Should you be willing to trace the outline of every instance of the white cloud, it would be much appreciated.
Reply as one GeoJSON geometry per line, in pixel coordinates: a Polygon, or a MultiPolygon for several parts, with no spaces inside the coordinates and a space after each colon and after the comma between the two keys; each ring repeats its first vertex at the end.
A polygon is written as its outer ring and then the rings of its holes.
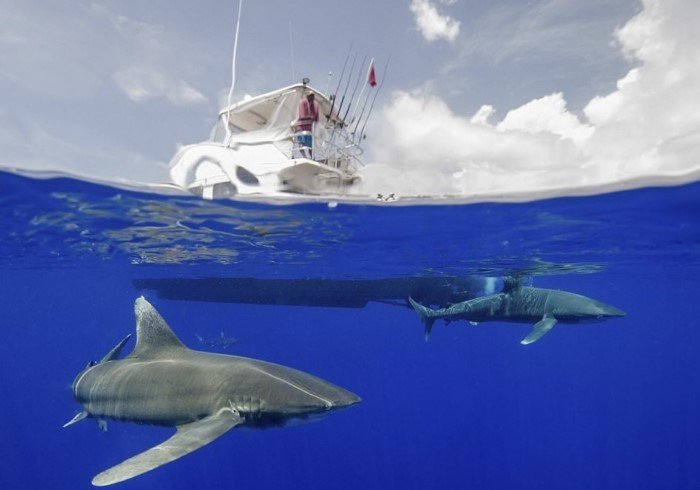
{"type": "Polygon", "coordinates": [[[580,146],[595,132],[591,126],[580,122],[577,116],[568,111],[563,94],[559,92],[533,100],[507,113],[504,119],[497,125],[497,129],[504,131],[522,131],[528,133],[550,133],[570,139],[580,146]]]}
{"type": "Polygon", "coordinates": [[[133,59],[137,60],[118,67],[112,75],[112,79],[118,88],[130,99],[138,102],[156,98],[163,98],[175,104],[182,105],[206,102],[207,98],[199,91],[176,75],[175,71],[182,68],[179,52],[182,44],[167,34],[160,26],[134,20],[112,11],[105,6],[94,3],[89,8],[94,17],[102,18],[109,23],[123,46],[129,46],[133,59]]]}
{"type": "Polygon", "coordinates": [[[112,77],[116,84],[131,100],[139,102],[158,97],[163,97],[176,104],[194,104],[208,101],[204,95],[182,80],[173,80],[163,73],[144,66],[133,66],[116,72],[112,77]]]}
{"type": "Polygon", "coordinates": [[[608,95],[593,98],[583,111],[597,130],[590,144],[596,148],[595,158],[599,161],[614,161],[626,172],[635,172],[644,169],[651,171],[662,169],[677,170],[698,164],[700,160],[700,146],[696,146],[700,132],[700,32],[697,28],[697,20],[700,16],[700,2],[675,0],[644,0],[644,10],[623,26],[616,35],[624,52],[640,64],[618,82],[616,90],[608,95]]]}
{"type": "Polygon", "coordinates": [[[496,125],[489,122],[495,111],[489,106],[484,106],[471,119],[457,115],[439,98],[425,91],[396,93],[381,115],[379,136],[370,152],[378,164],[366,167],[363,191],[417,195],[497,196],[512,193],[603,186],[619,181],[652,176],[697,178],[700,172],[700,31],[695,24],[700,15],[700,2],[677,0],[643,0],[644,9],[615,33],[621,49],[639,64],[617,83],[616,90],[607,95],[595,97],[584,108],[585,122],[569,111],[562,93],[555,93],[529,102],[507,113],[496,125]]]}
{"type": "Polygon", "coordinates": [[[494,107],[490,105],[484,105],[479,108],[479,110],[471,117],[470,122],[474,124],[490,125],[490,121],[492,117],[496,112],[494,107]]]}
{"type": "MultiPolygon", "coordinates": [[[[460,27],[460,22],[455,20],[449,16],[439,12],[436,5],[429,0],[411,0],[410,9],[413,12],[417,26],[421,33],[427,41],[431,42],[439,39],[443,39],[449,41],[454,41],[459,33],[460,27]]],[[[444,1],[442,3],[451,4],[455,2],[452,0],[444,1]]]]}
{"type": "Polygon", "coordinates": [[[482,108],[472,120],[457,115],[438,97],[421,92],[413,93],[397,92],[382,114],[377,136],[371,151],[374,162],[363,170],[364,183],[361,192],[370,194],[392,192],[403,195],[445,195],[478,194],[496,187],[501,191],[513,191],[521,185],[533,184],[536,179],[553,178],[557,172],[549,172],[552,168],[572,166],[578,159],[578,151],[573,141],[545,131],[533,134],[518,130],[500,130],[487,122],[492,110],[482,108]],[[520,180],[513,179],[514,172],[521,176],[520,180]]]}

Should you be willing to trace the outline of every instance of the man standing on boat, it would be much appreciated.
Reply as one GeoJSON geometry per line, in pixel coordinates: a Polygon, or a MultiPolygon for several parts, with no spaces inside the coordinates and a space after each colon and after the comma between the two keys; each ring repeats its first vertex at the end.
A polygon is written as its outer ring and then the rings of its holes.
{"type": "Polygon", "coordinates": [[[313,159],[313,124],[319,120],[319,108],[318,104],[315,100],[315,96],[313,92],[308,92],[305,99],[300,100],[298,111],[298,118],[295,125],[296,138],[302,155],[308,156],[308,158],[313,159]]]}

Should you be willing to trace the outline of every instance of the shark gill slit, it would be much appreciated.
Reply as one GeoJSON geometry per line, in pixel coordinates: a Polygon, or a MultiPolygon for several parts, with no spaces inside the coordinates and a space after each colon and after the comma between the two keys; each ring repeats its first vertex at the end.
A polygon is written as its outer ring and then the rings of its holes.
{"type": "Polygon", "coordinates": [[[78,388],[79,384],[87,373],[91,370],[89,369],[88,369],[83,372],[83,373],[75,382],[73,385],[73,392],[74,396],[77,396],[78,388]]]}

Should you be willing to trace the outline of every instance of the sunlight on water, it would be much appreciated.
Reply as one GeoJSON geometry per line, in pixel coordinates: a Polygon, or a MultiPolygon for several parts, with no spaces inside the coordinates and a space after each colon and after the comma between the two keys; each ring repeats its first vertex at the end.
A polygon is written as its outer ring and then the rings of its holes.
{"type": "MultiPolygon", "coordinates": [[[[30,266],[76,266],[85,258],[101,261],[119,258],[138,265],[165,265],[188,264],[214,270],[216,274],[234,273],[270,277],[306,275],[308,266],[313,266],[317,277],[369,277],[446,274],[451,275],[476,274],[495,276],[524,271],[530,275],[600,272],[613,257],[618,264],[643,260],[647,257],[683,259],[688,253],[688,247],[697,246],[692,229],[680,227],[661,217],[666,209],[640,191],[629,194],[614,194],[594,199],[579,198],[518,205],[493,204],[407,208],[381,208],[346,205],[333,209],[317,204],[281,208],[262,205],[145,195],[71,181],[34,182],[5,174],[7,181],[29,185],[30,192],[12,188],[1,199],[0,221],[8,232],[0,242],[1,261],[6,266],[17,266],[17,259],[32,255],[30,266]],[[632,253],[618,238],[632,234],[635,239],[632,253]]],[[[692,203],[691,190],[678,194],[676,207],[684,208],[692,203]]]]}
{"type": "Polygon", "coordinates": [[[133,264],[174,264],[199,262],[229,264],[238,262],[243,248],[247,257],[264,253],[270,261],[303,262],[314,257],[315,251],[340,243],[343,237],[343,230],[317,216],[309,217],[298,211],[273,209],[247,210],[230,205],[205,202],[194,199],[176,199],[166,200],[119,194],[101,199],[80,193],[54,192],[50,194],[53,210],[34,209],[30,204],[12,210],[13,218],[19,221],[27,220],[30,225],[14,237],[18,241],[47,245],[53,236],[62,236],[67,250],[77,254],[89,252],[106,260],[116,253],[128,254],[133,264]],[[310,252],[301,253],[284,245],[293,236],[296,244],[299,236],[310,252]]]}

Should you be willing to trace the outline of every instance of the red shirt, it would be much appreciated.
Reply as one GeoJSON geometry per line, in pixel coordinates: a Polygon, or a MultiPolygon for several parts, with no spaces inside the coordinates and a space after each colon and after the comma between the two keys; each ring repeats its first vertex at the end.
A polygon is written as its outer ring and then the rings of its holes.
{"type": "Polygon", "coordinates": [[[300,101],[298,109],[299,116],[296,125],[296,131],[312,131],[313,122],[317,122],[319,118],[319,107],[315,99],[311,105],[306,97],[300,101]]]}

